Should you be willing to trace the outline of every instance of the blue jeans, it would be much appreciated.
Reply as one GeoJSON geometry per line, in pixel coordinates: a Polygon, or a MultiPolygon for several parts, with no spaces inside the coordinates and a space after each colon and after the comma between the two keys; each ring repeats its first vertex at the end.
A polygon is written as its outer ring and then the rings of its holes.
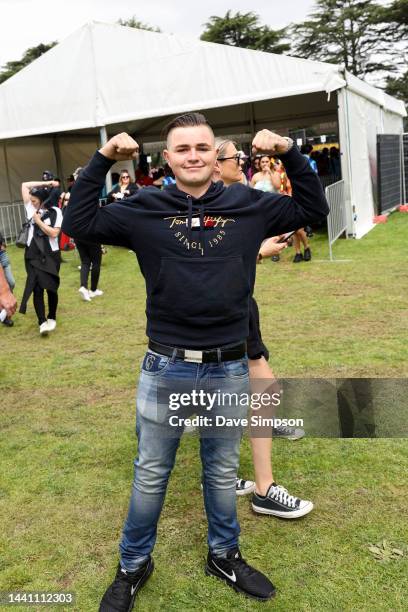
{"type": "MultiPolygon", "coordinates": [[[[203,390],[207,393],[249,393],[248,359],[206,364],[196,364],[172,357],[166,357],[148,350],[143,363],[137,392],[136,427],[138,442],[138,455],[135,461],[134,479],[128,514],[124,527],[120,546],[121,566],[129,571],[134,571],[146,560],[153,549],[156,539],[158,522],[164,501],[168,480],[175,461],[176,454],[184,428],[183,424],[170,425],[172,421],[182,417],[179,411],[169,408],[168,392],[177,389],[203,390]]],[[[236,512],[236,478],[239,462],[239,451],[242,428],[236,427],[229,431],[202,427],[200,431],[200,453],[203,471],[202,478],[204,501],[208,523],[208,542],[210,550],[216,555],[224,556],[227,550],[237,547],[240,530],[236,512]]],[[[211,408],[201,410],[189,408],[190,413],[210,415],[214,422],[218,416],[245,418],[249,407],[234,401],[227,405],[217,400],[211,408]]]]}
{"type": "Polygon", "coordinates": [[[13,290],[15,286],[15,282],[11,269],[11,267],[8,256],[5,250],[0,250],[0,264],[3,268],[7,282],[11,291],[13,290]]]}

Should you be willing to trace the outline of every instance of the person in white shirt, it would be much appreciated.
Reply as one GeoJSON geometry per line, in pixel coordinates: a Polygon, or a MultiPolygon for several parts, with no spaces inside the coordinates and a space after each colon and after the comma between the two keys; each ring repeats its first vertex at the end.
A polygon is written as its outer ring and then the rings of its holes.
{"type": "Polygon", "coordinates": [[[28,300],[32,292],[34,306],[37,317],[41,336],[46,335],[56,328],[56,315],[58,303],[58,297],[60,258],[60,252],[58,238],[62,222],[62,214],[59,208],[47,206],[47,200],[50,192],[45,187],[55,187],[55,181],[26,182],[22,183],[22,197],[25,207],[27,218],[30,222],[27,244],[25,251],[25,263],[27,274],[27,279],[19,312],[25,314],[28,300]],[[47,291],[48,303],[48,314],[46,318],[44,291],[47,291]]]}

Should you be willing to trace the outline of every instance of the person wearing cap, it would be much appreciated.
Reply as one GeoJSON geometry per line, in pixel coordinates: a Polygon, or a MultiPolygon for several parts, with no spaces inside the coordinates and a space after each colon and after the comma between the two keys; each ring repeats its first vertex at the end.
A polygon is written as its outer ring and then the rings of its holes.
{"type": "Polygon", "coordinates": [[[51,206],[57,206],[62,192],[61,187],[61,183],[60,179],[55,176],[50,170],[44,170],[42,174],[42,182],[48,182],[53,181],[53,187],[47,189],[49,193],[48,197],[48,201],[51,206]]]}
{"type": "Polygon", "coordinates": [[[24,182],[21,187],[23,200],[27,217],[30,222],[27,244],[25,251],[25,265],[27,273],[26,283],[20,307],[19,312],[25,314],[29,298],[33,293],[33,303],[38,320],[40,335],[44,336],[56,328],[56,315],[58,303],[58,297],[60,258],[58,239],[62,222],[62,214],[60,209],[54,206],[50,206],[50,189],[59,185],[54,180],[44,181],[24,182]],[[45,308],[44,291],[47,291],[48,301],[48,316],[45,315],[45,308]]]}

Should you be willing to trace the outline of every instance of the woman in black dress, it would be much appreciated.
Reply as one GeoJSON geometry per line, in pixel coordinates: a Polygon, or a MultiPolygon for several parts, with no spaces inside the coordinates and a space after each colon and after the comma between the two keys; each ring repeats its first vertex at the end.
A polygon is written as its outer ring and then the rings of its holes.
{"type": "MultiPolygon", "coordinates": [[[[310,512],[313,508],[313,503],[299,498],[289,494],[285,488],[275,482],[272,471],[272,434],[265,437],[251,437],[251,442],[255,476],[255,482],[237,478],[237,495],[243,495],[253,492],[252,507],[255,512],[277,516],[283,518],[298,518],[310,512]]],[[[270,390],[276,380],[274,375],[268,363],[269,353],[262,340],[260,328],[258,307],[253,296],[250,302],[249,336],[247,340],[247,349],[249,361],[249,372],[252,385],[259,392],[270,390]]],[[[240,163],[240,157],[234,142],[230,140],[221,140],[217,139],[216,144],[218,152],[214,179],[223,181],[226,186],[242,181],[242,167],[240,163]]],[[[288,243],[278,243],[280,236],[267,239],[262,245],[258,257],[258,263],[265,257],[277,255],[286,247],[288,243]]]]}

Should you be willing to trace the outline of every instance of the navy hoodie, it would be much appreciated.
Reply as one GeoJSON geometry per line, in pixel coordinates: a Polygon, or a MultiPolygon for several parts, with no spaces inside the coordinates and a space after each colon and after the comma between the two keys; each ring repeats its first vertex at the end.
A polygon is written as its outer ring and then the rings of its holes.
{"type": "Polygon", "coordinates": [[[70,201],[65,213],[62,229],[68,236],[93,242],[122,246],[135,251],[146,285],[147,336],[153,340],[167,345],[195,349],[219,347],[244,341],[248,337],[249,300],[254,288],[257,252],[264,238],[299,228],[325,218],[329,210],[320,182],[303,155],[294,146],[286,155],[280,155],[292,184],[293,196],[259,191],[238,183],[225,188],[221,182],[213,183],[205,194],[197,199],[172,185],[161,191],[153,187],[144,188],[126,200],[126,206],[118,202],[99,209],[98,199],[106,174],[114,162],[97,151],[72,188],[70,201]]]}

